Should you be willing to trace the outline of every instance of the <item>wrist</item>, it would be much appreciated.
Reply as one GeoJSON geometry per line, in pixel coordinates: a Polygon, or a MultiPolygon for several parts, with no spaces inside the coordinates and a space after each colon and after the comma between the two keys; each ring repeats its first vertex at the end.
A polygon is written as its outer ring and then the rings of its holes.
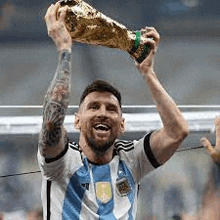
{"type": "Polygon", "coordinates": [[[72,51],[71,47],[61,47],[63,48],[59,48],[58,51],[60,54],[64,52],[72,53],[70,52],[72,51]]]}
{"type": "Polygon", "coordinates": [[[143,77],[146,77],[155,75],[155,73],[152,67],[150,67],[148,68],[140,69],[140,73],[141,73],[143,77]]]}
{"type": "Polygon", "coordinates": [[[59,54],[60,60],[66,60],[70,61],[71,57],[71,50],[68,49],[64,49],[60,51],[59,50],[59,54]]]}
{"type": "Polygon", "coordinates": [[[57,45],[57,49],[59,52],[64,50],[67,51],[71,52],[72,46],[72,41],[67,40],[65,41],[57,42],[56,47],[57,45]]]}

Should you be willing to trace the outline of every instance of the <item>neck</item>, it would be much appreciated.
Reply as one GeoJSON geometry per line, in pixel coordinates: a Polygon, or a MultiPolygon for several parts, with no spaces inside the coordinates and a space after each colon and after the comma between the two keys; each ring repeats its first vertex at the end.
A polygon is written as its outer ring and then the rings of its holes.
{"type": "Polygon", "coordinates": [[[81,138],[80,137],[79,143],[80,149],[83,152],[90,162],[97,164],[106,164],[110,162],[112,160],[113,156],[113,152],[114,146],[111,146],[108,150],[103,152],[101,151],[98,152],[93,149],[88,145],[86,141],[81,138]]]}

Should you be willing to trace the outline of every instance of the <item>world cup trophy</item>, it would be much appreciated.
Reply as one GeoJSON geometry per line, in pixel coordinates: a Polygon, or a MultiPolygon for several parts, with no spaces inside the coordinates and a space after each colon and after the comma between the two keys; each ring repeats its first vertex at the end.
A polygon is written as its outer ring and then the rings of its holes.
{"type": "Polygon", "coordinates": [[[149,53],[151,49],[150,45],[144,43],[145,37],[143,37],[144,31],[134,31],[130,30],[123,25],[112,19],[106,16],[87,3],[82,0],[59,0],[61,6],[58,10],[57,14],[57,18],[65,5],[69,6],[67,12],[65,19],[65,23],[66,27],[70,34],[72,39],[75,41],[88,44],[105,46],[111,48],[117,48],[128,52],[134,60],[135,59],[139,64],[143,61],[149,53]]]}

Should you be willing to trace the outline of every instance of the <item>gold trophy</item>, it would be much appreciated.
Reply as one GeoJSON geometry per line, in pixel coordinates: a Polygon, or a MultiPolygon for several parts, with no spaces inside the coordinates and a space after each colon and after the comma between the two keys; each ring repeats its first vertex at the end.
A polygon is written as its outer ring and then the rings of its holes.
{"type": "Polygon", "coordinates": [[[134,60],[135,59],[139,64],[143,61],[150,52],[150,45],[144,44],[143,31],[132,31],[127,28],[123,25],[106,16],[97,10],[87,3],[81,0],[61,0],[60,2],[61,6],[58,10],[57,16],[59,16],[63,6],[67,5],[68,9],[67,14],[65,19],[66,27],[74,41],[95,45],[99,45],[108,47],[113,48],[117,48],[128,52],[134,60]]]}

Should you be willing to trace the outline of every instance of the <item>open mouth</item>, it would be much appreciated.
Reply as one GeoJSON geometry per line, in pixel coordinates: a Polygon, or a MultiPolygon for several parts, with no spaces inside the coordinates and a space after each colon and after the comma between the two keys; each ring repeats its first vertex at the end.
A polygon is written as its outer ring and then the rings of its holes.
{"type": "Polygon", "coordinates": [[[110,126],[109,126],[105,124],[98,124],[94,126],[94,129],[98,131],[109,131],[110,130],[110,126]]]}

